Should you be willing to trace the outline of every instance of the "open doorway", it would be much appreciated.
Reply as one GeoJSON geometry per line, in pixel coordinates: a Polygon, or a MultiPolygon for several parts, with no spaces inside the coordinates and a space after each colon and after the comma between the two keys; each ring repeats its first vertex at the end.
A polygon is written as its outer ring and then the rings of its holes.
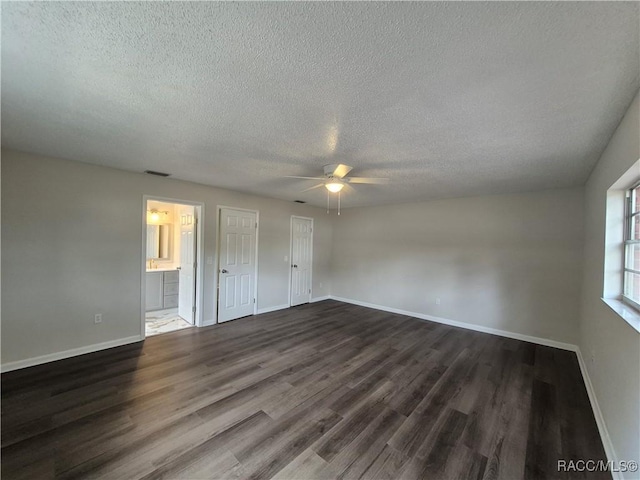
{"type": "Polygon", "coordinates": [[[202,205],[193,204],[170,200],[154,198],[145,198],[144,207],[143,247],[145,261],[143,273],[143,320],[142,330],[144,337],[193,327],[201,324],[201,318],[198,306],[201,295],[200,254],[202,205]]]}

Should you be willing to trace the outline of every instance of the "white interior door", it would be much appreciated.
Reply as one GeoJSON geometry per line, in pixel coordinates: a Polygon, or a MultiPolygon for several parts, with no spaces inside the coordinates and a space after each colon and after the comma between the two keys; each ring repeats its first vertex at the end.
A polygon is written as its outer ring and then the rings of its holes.
{"type": "Polygon", "coordinates": [[[195,286],[196,274],[196,227],[197,221],[195,215],[195,208],[191,206],[182,205],[178,207],[180,228],[180,256],[179,279],[179,288],[178,315],[191,324],[195,324],[195,304],[196,290],[195,286]]]}
{"type": "Polygon", "coordinates": [[[222,207],[220,215],[220,249],[218,319],[219,323],[254,314],[254,295],[256,278],[255,263],[257,216],[256,212],[237,210],[222,207]]]}
{"type": "Polygon", "coordinates": [[[291,233],[291,306],[294,306],[310,302],[311,298],[311,287],[312,271],[313,249],[312,240],[313,220],[309,218],[296,217],[294,216],[291,223],[292,232],[291,233]]]}

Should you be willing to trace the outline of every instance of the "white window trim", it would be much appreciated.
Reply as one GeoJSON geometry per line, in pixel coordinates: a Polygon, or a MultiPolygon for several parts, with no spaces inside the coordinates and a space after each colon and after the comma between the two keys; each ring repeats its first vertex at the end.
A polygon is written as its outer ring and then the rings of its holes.
{"type": "Polygon", "coordinates": [[[623,296],[624,283],[625,251],[627,207],[626,192],[639,183],[638,175],[640,171],[640,159],[607,190],[606,207],[605,254],[603,291],[601,300],[640,334],[640,306],[623,296]]]}
{"type": "Polygon", "coordinates": [[[630,219],[634,216],[640,217],[640,212],[632,212],[633,197],[631,195],[633,190],[640,186],[640,180],[625,191],[624,227],[623,248],[623,277],[622,281],[623,285],[622,289],[621,298],[622,302],[627,304],[632,308],[633,308],[640,313],[640,305],[633,299],[625,295],[626,287],[626,272],[636,272],[627,266],[627,248],[629,244],[635,242],[631,240],[632,232],[632,227],[633,223],[630,219]]]}

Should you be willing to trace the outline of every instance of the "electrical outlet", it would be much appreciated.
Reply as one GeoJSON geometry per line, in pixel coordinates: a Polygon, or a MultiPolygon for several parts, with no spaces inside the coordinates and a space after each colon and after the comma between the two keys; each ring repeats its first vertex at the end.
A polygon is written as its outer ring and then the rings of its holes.
{"type": "Polygon", "coordinates": [[[323,284],[321,281],[319,284],[320,289],[321,288],[323,288],[323,284]]]}
{"type": "Polygon", "coordinates": [[[440,305],[441,303],[441,299],[438,297],[436,297],[435,302],[436,305],[440,305]]]}
{"type": "Polygon", "coordinates": [[[102,323],[102,314],[95,314],[94,318],[94,322],[95,324],[102,323]]]}
{"type": "Polygon", "coordinates": [[[213,256],[207,256],[206,259],[206,263],[210,265],[213,265],[213,256]]]}
{"type": "Polygon", "coordinates": [[[285,255],[284,258],[284,262],[288,262],[288,256],[285,255]]]}

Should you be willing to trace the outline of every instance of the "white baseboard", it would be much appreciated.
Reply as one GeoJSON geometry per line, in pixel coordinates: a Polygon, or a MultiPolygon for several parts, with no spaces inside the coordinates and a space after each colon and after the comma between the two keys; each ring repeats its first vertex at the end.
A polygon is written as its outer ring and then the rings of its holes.
{"type": "Polygon", "coordinates": [[[329,295],[324,295],[326,296],[312,298],[309,303],[313,303],[331,299],[332,297],[329,295]]]}
{"type": "Polygon", "coordinates": [[[214,319],[204,320],[201,326],[204,327],[205,327],[217,324],[217,323],[216,319],[214,319]]]}
{"type": "MultiPolygon", "coordinates": [[[[289,304],[278,305],[278,306],[262,308],[263,309],[258,309],[256,314],[262,314],[285,309],[290,308],[289,304]]],[[[309,303],[313,303],[330,299],[331,298],[328,294],[327,296],[311,298],[309,303]]]]}
{"type": "Polygon", "coordinates": [[[31,358],[2,364],[0,368],[1,373],[7,372],[28,367],[42,364],[102,350],[115,347],[142,341],[144,339],[139,335],[129,337],[72,349],[54,353],[31,358]]]}
{"type": "Polygon", "coordinates": [[[287,303],[282,305],[274,306],[273,307],[269,307],[258,309],[256,314],[260,314],[269,313],[275,311],[282,310],[290,307],[287,303]]]}
{"type": "Polygon", "coordinates": [[[424,320],[431,321],[452,326],[505,337],[529,342],[575,352],[579,349],[576,345],[543,338],[493,328],[469,323],[456,321],[434,316],[399,309],[335,296],[330,296],[331,299],[343,302],[398,314],[409,316],[424,320]]]}
{"type": "MultiPolygon", "coordinates": [[[[610,461],[615,465],[618,465],[618,459],[609,435],[603,415],[598,403],[592,383],[590,379],[586,365],[580,349],[578,348],[576,352],[580,368],[585,385],[592,408],[596,422],[607,458],[610,461]]],[[[614,471],[610,471],[614,480],[623,480],[622,472],[614,471]]]]}

